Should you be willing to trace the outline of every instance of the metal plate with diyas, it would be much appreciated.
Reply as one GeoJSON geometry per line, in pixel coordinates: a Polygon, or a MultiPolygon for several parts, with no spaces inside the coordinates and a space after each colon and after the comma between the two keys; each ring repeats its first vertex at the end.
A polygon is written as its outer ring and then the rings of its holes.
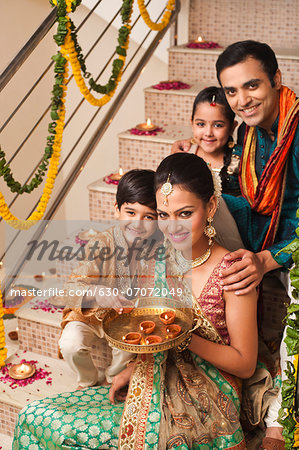
{"type": "Polygon", "coordinates": [[[109,311],[103,319],[103,329],[107,340],[115,347],[128,352],[137,353],[154,353],[171,349],[176,347],[186,339],[188,332],[192,327],[193,321],[193,313],[191,308],[183,308],[177,307],[178,302],[168,298],[159,298],[147,297],[139,300],[138,307],[134,308],[129,314],[119,314],[114,310],[109,311]],[[155,322],[156,326],[152,334],[162,337],[163,342],[155,344],[146,344],[145,340],[149,335],[143,334],[140,344],[129,344],[123,341],[123,336],[130,332],[140,332],[139,326],[141,322],[148,320],[155,322]],[[165,324],[159,318],[160,314],[167,311],[174,311],[176,315],[174,323],[179,325],[183,328],[181,332],[175,339],[168,338],[165,329],[165,324]]]}

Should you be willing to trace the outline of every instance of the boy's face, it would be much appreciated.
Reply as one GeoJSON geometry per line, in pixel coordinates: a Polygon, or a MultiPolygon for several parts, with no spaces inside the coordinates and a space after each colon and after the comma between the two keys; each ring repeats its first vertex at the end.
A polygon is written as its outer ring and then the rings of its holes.
{"type": "Polygon", "coordinates": [[[269,132],[279,112],[279,90],[281,86],[281,75],[279,69],[274,77],[275,84],[273,88],[267,75],[259,61],[251,57],[244,61],[227,68],[220,73],[220,80],[228,101],[233,111],[249,126],[260,126],[269,132]]]}
{"type": "Polygon", "coordinates": [[[128,245],[132,245],[136,238],[140,238],[142,241],[148,238],[156,231],[157,227],[157,215],[156,211],[149,207],[136,202],[137,203],[125,203],[121,206],[120,211],[116,206],[116,211],[118,218],[120,221],[120,226],[123,232],[125,238],[128,245]]]}

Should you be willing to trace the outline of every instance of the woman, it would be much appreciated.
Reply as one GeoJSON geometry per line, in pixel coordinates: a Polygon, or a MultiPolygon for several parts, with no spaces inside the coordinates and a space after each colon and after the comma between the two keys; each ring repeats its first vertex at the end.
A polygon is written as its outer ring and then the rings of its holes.
{"type": "Polygon", "coordinates": [[[247,448],[239,421],[240,411],[240,378],[250,377],[255,370],[257,355],[256,293],[236,297],[232,292],[223,292],[219,273],[229,264],[223,259],[227,251],[214,242],[214,230],[211,224],[217,205],[211,172],[201,158],[190,154],[174,154],[162,161],[156,173],[156,187],[159,225],[171,249],[166,270],[164,261],[156,261],[156,285],[167,285],[171,289],[177,282],[185,287],[184,295],[192,298],[196,329],[178,349],[146,356],[142,354],[114,379],[110,391],[107,387],[89,388],[32,403],[20,413],[13,449],[26,449],[35,444],[42,444],[44,448],[86,448],[157,449],[184,448],[188,449],[205,448],[247,448]],[[120,403],[114,404],[115,396],[130,381],[125,404],[120,403]]]}

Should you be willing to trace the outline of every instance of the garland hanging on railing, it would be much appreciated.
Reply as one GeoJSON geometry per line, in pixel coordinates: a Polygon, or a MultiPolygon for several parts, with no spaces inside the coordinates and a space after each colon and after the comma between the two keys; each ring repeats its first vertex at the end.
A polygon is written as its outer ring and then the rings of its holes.
{"type": "Polygon", "coordinates": [[[5,347],[5,336],[4,323],[3,319],[4,313],[1,289],[0,291],[0,367],[2,367],[4,365],[7,354],[7,350],[5,347]]]}
{"type": "Polygon", "coordinates": [[[140,13],[144,21],[148,27],[152,30],[156,31],[160,31],[164,29],[167,25],[169,22],[172,12],[175,8],[175,0],[168,0],[167,4],[165,8],[166,10],[163,15],[160,23],[156,23],[151,20],[146,8],[144,0],[137,0],[138,5],[140,13]]]}
{"type": "MultiPolygon", "coordinates": [[[[57,173],[57,161],[59,161],[60,147],[64,126],[64,119],[62,124],[60,119],[65,116],[63,101],[66,87],[64,70],[67,60],[71,63],[73,74],[80,91],[86,100],[94,106],[101,107],[111,100],[121,79],[126,58],[131,28],[130,24],[134,0],[123,0],[121,11],[122,24],[118,34],[118,43],[116,50],[118,57],[112,62],[112,74],[105,85],[97,84],[86,69],[86,63],[77,39],[77,29],[67,14],[75,11],[81,0],[50,0],[51,6],[57,6],[57,33],[54,37],[55,41],[61,48],[57,55],[53,57],[55,61],[55,83],[52,91],[51,112],[51,122],[47,128],[51,135],[47,137],[47,143],[42,160],[37,170],[29,183],[22,184],[14,178],[4,151],[0,150],[0,172],[11,191],[19,194],[30,193],[42,183],[48,166],[48,176],[43,195],[35,212],[25,221],[19,220],[11,214],[3,196],[0,191],[0,215],[13,226],[17,228],[27,228],[33,225],[32,221],[40,219],[44,214],[53,186],[57,173]],[[91,94],[90,89],[105,94],[99,100],[91,94]],[[83,76],[89,78],[90,90],[86,85],[83,76]],[[54,141],[55,146],[59,145],[59,153],[53,151],[54,141]]],[[[153,29],[159,30],[164,28],[169,23],[171,12],[174,8],[175,0],[169,0],[166,6],[166,10],[160,24],[154,24],[157,28],[152,28],[152,22],[149,18],[143,2],[138,2],[141,14],[148,26],[153,29]]]]}
{"type": "MultiPolygon", "coordinates": [[[[299,414],[295,410],[296,386],[298,367],[299,341],[299,303],[291,303],[288,308],[285,321],[287,325],[285,342],[287,349],[288,356],[294,356],[293,362],[287,362],[286,379],[282,384],[282,403],[279,415],[279,421],[283,427],[283,434],[285,441],[285,448],[288,449],[299,447],[299,424],[296,420],[296,414],[299,414]]],[[[292,254],[294,265],[290,272],[290,278],[293,289],[292,294],[294,298],[298,300],[299,296],[299,228],[296,229],[297,236],[289,245],[281,251],[292,254]]],[[[299,219],[299,208],[296,215],[299,219]]]]}

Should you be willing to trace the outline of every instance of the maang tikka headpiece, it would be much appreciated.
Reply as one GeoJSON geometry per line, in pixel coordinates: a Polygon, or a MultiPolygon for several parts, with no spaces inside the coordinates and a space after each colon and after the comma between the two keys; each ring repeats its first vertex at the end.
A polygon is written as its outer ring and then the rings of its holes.
{"type": "Polygon", "coordinates": [[[163,204],[166,205],[168,204],[168,200],[167,198],[173,191],[173,187],[171,183],[170,184],[170,179],[171,173],[169,173],[167,180],[162,186],[161,189],[161,193],[164,195],[164,199],[163,204]]]}
{"type": "Polygon", "coordinates": [[[216,97],[217,96],[213,95],[210,105],[211,106],[216,106],[216,97]]]}

